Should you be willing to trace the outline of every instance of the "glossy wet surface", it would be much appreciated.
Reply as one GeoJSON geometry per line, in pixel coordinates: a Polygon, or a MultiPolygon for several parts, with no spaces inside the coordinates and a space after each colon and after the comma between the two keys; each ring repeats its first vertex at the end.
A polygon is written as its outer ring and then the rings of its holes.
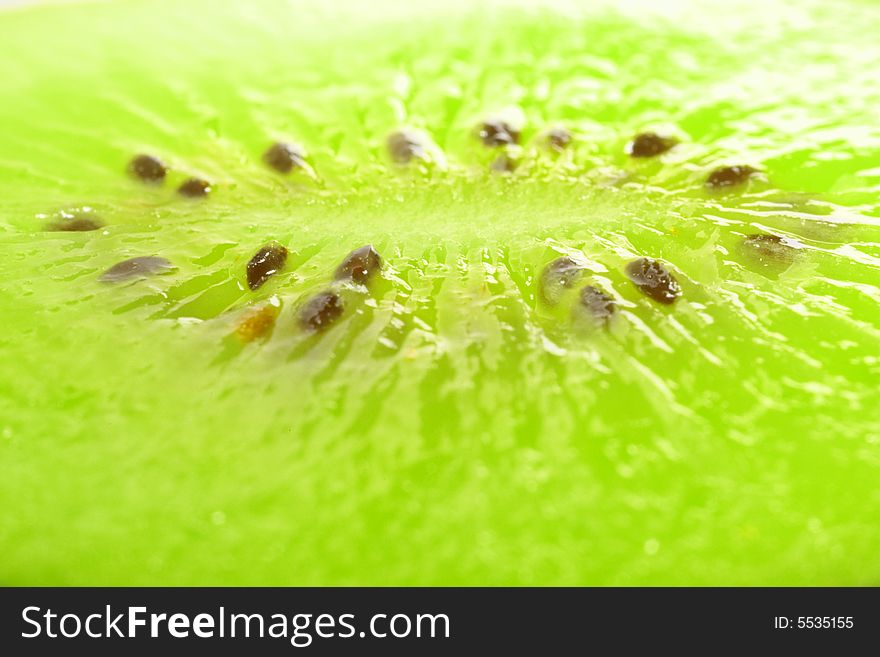
{"type": "Polygon", "coordinates": [[[456,5],[465,17],[411,15],[403,5],[379,21],[373,7],[301,12],[282,2],[235,10],[199,0],[156,5],[135,0],[1,17],[0,40],[11,54],[0,65],[0,315],[0,447],[2,451],[0,580],[12,583],[630,583],[875,583],[878,534],[880,267],[878,86],[880,17],[875,4],[853,2],[843,13],[826,3],[712,3],[711,13],[677,3],[644,3],[636,7],[492,12],[456,5]],[[473,129],[509,108],[522,122],[517,170],[494,176],[490,165],[508,145],[485,148],[473,129]],[[647,299],[625,275],[626,264],[641,257],[667,262],[684,291],[672,307],[647,299]],[[384,140],[403,124],[426,131],[444,155],[444,166],[396,166],[384,140]],[[582,336],[573,327],[572,310],[582,285],[595,286],[617,302],[614,323],[582,336]],[[540,302],[542,267],[562,256],[582,262],[584,277],[553,307],[540,302]],[[372,243],[385,262],[366,290],[332,280],[346,254],[372,243]],[[101,284],[101,273],[138,253],[173,261],[175,271],[122,285],[101,284]],[[246,263],[273,239],[289,248],[283,270],[253,291],[247,284],[246,263]],[[298,320],[305,303],[331,288],[346,308],[322,331],[305,331],[298,320]],[[314,176],[299,165],[284,175],[262,160],[267,147],[287,138],[307,149],[314,176]],[[658,158],[631,158],[624,148],[634,134],[649,130],[681,136],[681,143],[658,158]],[[45,232],[59,209],[88,205],[102,221],[101,231],[45,232]],[[156,153],[169,168],[165,185],[149,185],[126,174],[127,163],[136,152],[156,153]],[[778,235],[798,253],[784,268],[759,267],[741,251],[749,245],[764,259],[777,251],[772,242],[744,243],[755,234],[778,235]],[[745,185],[706,189],[712,170],[740,162],[761,168],[745,185]],[[284,303],[243,331],[254,340],[226,349],[247,310],[276,296],[284,303]],[[197,172],[221,191],[202,202],[179,197],[177,185],[197,172]],[[578,136],[561,152],[547,152],[543,135],[558,124],[578,136]],[[163,48],[139,36],[161,33],[163,48]]]}

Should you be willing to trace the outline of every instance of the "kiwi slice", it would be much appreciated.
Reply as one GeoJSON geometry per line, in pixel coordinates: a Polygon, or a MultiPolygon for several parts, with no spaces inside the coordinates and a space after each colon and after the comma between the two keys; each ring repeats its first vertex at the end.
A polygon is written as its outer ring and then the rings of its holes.
{"type": "Polygon", "coordinates": [[[253,3],[121,1],[14,9],[0,15],[0,291],[0,582],[12,584],[858,584],[880,582],[880,404],[880,285],[879,133],[876,127],[879,10],[875,3],[726,2],[567,3],[565,11],[506,2],[413,4],[263,0],[253,3]]]}

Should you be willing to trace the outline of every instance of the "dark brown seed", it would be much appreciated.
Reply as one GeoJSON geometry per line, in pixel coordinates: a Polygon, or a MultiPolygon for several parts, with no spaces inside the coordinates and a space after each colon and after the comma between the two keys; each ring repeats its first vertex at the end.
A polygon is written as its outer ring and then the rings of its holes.
{"type": "Polygon", "coordinates": [[[273,242],[262,247],[251,259],[247,265],[247,277],[248,285],[251,290],[255,290],[265,283],[269,278],[284,267],[288,254],[288,250],[280,244],[273,242]]]}
{"type": "Polygon", "coordinates": [[[564,290],[572,288],[583,272],[584,267],[568,256],[562,256],[548,263],[542,271],[540,282],[540,289],[541,295],[545,302],[551,305],[558,303],[564,290]]]}
{"type": "Polygon", "coordinates": [[[573,138],[571,133],[566,128],[553,128],[546,134],[547,143],[550,148],[558,152],[564,151],[571,143],[573,138]]]}
{"type": "Polygon", "coordinates": [[[72,232],[84,232],[103,228],[104,222],[96,215],[91,212],[74,211],[76,212],[61,212],[59,219],[46,226],[46,230],[72,232]]]}
{"type": "Polygon", "coordinates": [[[518,159],[507,154],[501,154],[492,163],[490,167],[492,171],[499,173],[511,173],[516,169],[519,164],[518,159]]]}
{"type": "Polygon", "coordinates": [[[484,145],[490,147],[495,147],[507,145],[518,144],[520,139],[520,132],[506,122],[498,120],[485,121],[480,127],[478,134],[484,145]]]}
{"type": "Polygon", "coordinates": [[[742,242],[742,248],[745,255],[752,262],[769,269],[784,269],[791,265],[797,254],[797,250],[783,237],[773,234],[753,234],[745,237],[742,242]]]}
{"type": "Polygon", "coordinates": [[[185,197],[194,198],[201,198],[206,196],[211,192],[212,186],[208,181],[197,178],[189,178],[180,185],[178,192],[185,197]]]}
{"type": "Polygon", "coordinates": [[[70,218],[66,218],[53,223],[46,226],[46,230],[53,231],[76,232],[84,232],[97,230],[103,227],[103,223],[95,217],[90,217],[81,215],[77,215],[70,218]]]}
{"type": "Polygon", "coordinates": [[[610,319],[617,311],[617,304],[613,298],[599,288],[589,285],[581,288],[580,297],[580,301],[583,308],[587,310],[591,317],[603,324],[607,324],[610,319]]]}
{"type": "Polygon", "coordinates": [[[643,294],[660,303],[672,305],[681,294],[681,289],[679,283],[660,261],[644,258],[640,258],[629,263],[626,267],[626,275],[643,294]]]}
{"type": "Polygon", "coordinates": [[[281,173],[288,173],[295,167],[302,167],[305,162],[305,157],[303,153],[291,144],[282,142],[276,142],[263,154],[263,159],[266,164],[281,173]]]}
{"type": "Polygon", "coordinates": [[[334,276],[335,280],[341,280],[350,279],[361,284],[366,284],[381,267],[382,261],[380,256],[372,245],[366,245],[351,252],[337,268],[334,276]]]}
{"type": "Polygon", "coordinates": [[[133,258],[119,262],[108,269],[101,275],[100,280],[106,282],[113,283],[147,276],[164,272],[173,268],[172,263],[165,258],[154,256],[142,256],[133,258]]]}
{"type": "Polygon", "coordinates": [[[404,165],[414,159],[427,159],[425,147],[418,135],[408,130],[402,130],[392,133],[387,140],[387,148],[392,159],[396,162],[404,165]]]}
{"type": "Polygon", "coordinates": [[[661,136],[653,132],[638,133],[627,146],[627,151],[631,157],[638,158],[647,158],[656,156],[666,152],[675,146],[678,142],[675,138],[661,136]]]}
{"type": "Polygon", "coordinates": [[[129,164],[129,172],[135,177],[143,181],[153,183],[159,183],[163,181],[166,175],[168,169],[163,162],[153,156],[141,154],[135,157],[129,164]]]}
{"type": "Polygon", "coordinates": [[[95,219],[84,217],[78,217],[66,223],[58,225],[58,228],[63,231],[80,232],[86,232],[96,230],[102,227],[101,223],[95,219]]]}
{"type": "Polygon", "coordinates": [[[732,165],[718,168],[712,171],[709,175],[706,182],[707,187],[715,189],[730,187],[744,184],[754,174],[758,173],[758,170],[748,165],[732,165]]]}
{"type": "Polygon", "coordinates": [[[333,292],[325,291],[314,296],[301,308],[299,315],[300,324],[305,330],[318,331],[325,329],[341,316],[344,308],[341,298],[333,292]]]}

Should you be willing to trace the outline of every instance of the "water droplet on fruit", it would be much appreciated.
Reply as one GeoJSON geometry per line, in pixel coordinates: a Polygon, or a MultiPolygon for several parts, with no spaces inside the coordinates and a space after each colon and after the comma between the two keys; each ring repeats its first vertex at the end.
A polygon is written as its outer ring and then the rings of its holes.
{"type": "Polygon", "coordinates": [[[305,156],[303,152],[291,144],[283,142],[276,142],[264,153],[263,160],[267,165],[281,173],[288,173],[295,167],[302,167],[305,163],[305,156]]]}
{"type": "Polygon", "coordinates": [[[249,289],[255,290],[265,283],[269,278],[284,267],[289,251],[281,244],[274,242],[260,248],[247,264],[247,278],[249,289]]]}
{"type": "Polygon", "coordinates": [[[666,152],[675,146],[678,142],[676,139],[659,135],[653,132],[644,132],[635,136],[627,146],[626,151],[631,157],[638,158],[647,158],[656,156],[666,152]]]}
{"type": "Polygon", "coordinates": [[[420,136],[411,130],[404,129],[391,133],[387,140],[387,147],[390,155],[393,160],[398,163],[403,164],[410,162],[413,158],[423,160],[427,159],[427,153],[425,145],[420,136]]]}
{"type": "Polygon", "coordinates": [[[660,303],[672,305],[681,294],[681,289],[679,283],[661,262],[647,258],[639,258],[627,264],[625,272],[627,276],[643,294],[660,303]]]}
{"type": "Polygon", "coordinates": [[[540,289],[541,295],[545,302],[552,306],[558,303],[564,290],[572,288],[584,270],[583,266],[568,256],[562,256],[548,263],[543,270],[540,279],[540,289]]]}
{"type": "Polygon", "coordinates": [[[366,284],[374,274],[380,270],[382,262],[381,257],[372,245],[366,245],[351,252],[343,261],[336,270],[334,277],[337,280],[350,279],[361,284],[366,284]]]}
{"type": "Polygon", "coordinates": [[[318,331],[325,329],[341,316],[344,308],[341,298],[336,294],[330,291],[326,291],[316,295],[307,301],[300,311],[299,316],[300,324],[305,330],[318,331]]]}
{"type": "Polygon", "coordinates": [[[180,185],[178,192],[182,195],[189,198],[201,198],[206,196],[211,192],[212,186],[208,181],[197,178],[189,178],[180,185]]]}
{"type": "Polygon", "coordinates": [[[709,175],[706,182],[707,187],[717,189],[741,185],[745,183],[754,174],[758,173],[758,170],[748,165],[734,165],[732,166],[726,166],[715,169],[709,175]]]}
{"type": "Polygon", "coordinates": [[[495,147],[509,145],[518,144],[520,139],[520,132],[505,121],[501,120],[490,120],[481,124],[478,134],[484,145],[488,147],[495,147]]]}
{"type": "Polygon", "coordinates": [[[135,157],[129,164],[129,172],[135,177],[143,181],[153,183],[158,183],[163,181],[168,170],[164,163],[156,157],[148,155],[142,154],[135,157]]]}
{"type": "Polygon", "coordinates": [[[119,262],[108,269],[101,275],[100,280],[106,282],[113,283],[156,274],[171,270],[173,266],[171,262],[164,258],[156,256],[143,256],[133,258],[119,262]]]}
{"type": "Polygon", "coordinates": [[[580,292],[580,304],[582,308],[586,310],[591,317],[601,324],[607,324],[610,319],[617,311],[617,305],[614,299],[600,288],[591,285],[587,285],[582,288],[580,292]]]}

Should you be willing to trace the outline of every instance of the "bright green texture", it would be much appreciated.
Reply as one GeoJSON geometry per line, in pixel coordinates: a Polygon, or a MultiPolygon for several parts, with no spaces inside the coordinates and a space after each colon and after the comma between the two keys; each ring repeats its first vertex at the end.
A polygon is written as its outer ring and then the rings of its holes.
{"type": "Polygon", "coordinates": [[[13,11],[0,15],[0,512],[0,582],[10,584],[863,584],[880,582],[880,220],[879,7],[867,2],[586,3],[559,8],[462,2],[402,9],[372,3],[133,1],[13,11]],[[608,332],[578,330],[567,306],[554,313],[537,302],[537,278],[544,264],[560,254],[579,254],[622,306],[621,320],[608,332]],[[349,250],[374,243],[388,266],[370,295],[347,290],[348,311],[339,325],[317,337],[304,336],[294,320],[301,301],[328,285],[333,269],[349,250]],[[488,115],[513,108],[523,113],[525,162],[512,177],[487,172],[493,154],[473,139],[473,126],[488,115]],[[663,258],[677,272],[685,297],[669,309],[642,297],[621,273],[636,255],[663,258]],[[425,129],[446,156],[446,169],[396,168],[384,154],[384,136],[402,124],[425,129]],[[757,232],[785,234],[801,246],[795,265],[779,275],[757,271],[737,251],[742,235],[757,232]],[[278,294],[284,306],[272,338],[239,349],[228,337],[246,305],[278,294]],[[178,267],[173,273],[125,285],[101,284],[98,275],[121,258],[162,254],[178,267]],[[254,294],[244,287],[244,263],[269,238],[290,248],[288,268],[254,294]],[[279,176],[260,162],[261,151],[280,136],[305,146],[317,176],[279,176]],[[701,186],[713,166],[743,162],[761,167],[770,181],[718,196],[701,186]],[[631,162],[622,150],[631,134],[648,127],[674,132],[684,143],[657,161],[631,162]],[[101,233],[44,233],[53,212],[87,204],[109,224],[101,233]],[[164,187],[149,188],[125,176],[126,161],[137,152],[155,153],[175,169],[164,187]],[[579,140],[558,158],[534,146],[544,128],[566,124],[579,140]],[[218,184],[212,199],[192,202],[175,196],[176,183],[194,173],[218,184]]]}

